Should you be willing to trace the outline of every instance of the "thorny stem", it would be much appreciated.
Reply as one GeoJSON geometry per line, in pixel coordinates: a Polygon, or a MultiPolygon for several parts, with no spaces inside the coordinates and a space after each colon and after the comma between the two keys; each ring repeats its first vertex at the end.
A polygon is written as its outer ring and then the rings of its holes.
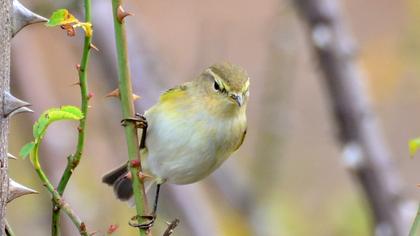
{"type": "MultiPolygon", "coordinates": [[[[119,19],[118,14],[118,9],[121,5],[122,0],[112,0],[112,7],[114,24],[116,47],[117,53],[118,67],[119,87],[121,104],[123,119],[128,119],[133,117],[135,113],[132,95],[132,88],[127,52],[127,43],[125,31],[125,25],[123,20],[119,19]]],[[[139,147],[137,128],[133,122],[127,122],[124,128],[128,151],[129,164],[128,166],[132,177],[134,196],[136,207],[137,216],[145,215],[146,209],[146,199],[143,182],[140,179],[138,174],[141,170],[139,147]],[[132,163],[138,163],[135,165],[132,163]]],[[[139,235],[146,236],[147,234],[146,230],[139,227],[139,235]]],[[[142,224],[142,217],[136,217],[138,220],[138,224],[142,224]]]]}
{"type": "MultiPolygon", "coordinates": [[[[85,36],[84,41],[83,53],[78,71],[79,79],[79,83],[81,95],[81,110],[83,114],[83,118],[79,121],[79,129],[77,145],[76,150],[74,154],[69,156],[68,159],[67,165],[64,171],[57,188],[57,192],[62,196],[73,172],[79,163],[83,153],[85,136],[86,132],[86,120],[88,112],[88,104],[89,100],[87,78],[87,71],[89,59],[89,54],[91,47],[92,37],[85,36]]],[[[55,236],[60,235],[60,208],[57,204],[53,203],[52,222],[52,235],[55,236]]],[[[91,0],[84,0],[85,8],[85,22],[91,22],[91,0]]]]}
{"type": "Polygon", "coordinates": [[[85,224],[81,220],[75,213],[71,208],[69,204],[64,201],[58,191],[56,191],[46,175],[45,174],[39,162],[38,152],[40,143],[36,142],[35,146],[31,154],[32,155],[31,159],[33,163],[35,170],[43,184],[45,186],[52,196],[52,200],[54,204],[65,212],[79,231],[80,235],[85,236],[89,236],[85,224]]]}

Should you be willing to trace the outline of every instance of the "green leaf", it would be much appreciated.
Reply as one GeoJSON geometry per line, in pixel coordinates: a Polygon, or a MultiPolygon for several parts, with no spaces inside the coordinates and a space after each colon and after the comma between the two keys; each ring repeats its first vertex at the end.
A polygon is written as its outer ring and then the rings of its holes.
{"type": "Polygon", "coordinates": [[[410,157],[412,158],[416,153],[420,147],[420,138],[417,138],[410,140],[408,144],[409,145],[409,149],[410,157]]]}
{"type": "Polygon", "coordinates": [[[46,26],[53,27],[58,26],[62,26],[67,32],[69,36],[74,36],[75,34],[75,28],[80,27],[84,30],[86,37],[92,37],[93,32],[92,25],[90,22],[81,22],[76,18],[66,9],[60,9],[53,12],[53,13],[50,18],[46,24],[46,26]]]}
{"type": "Polygon", "coordinates": [[[79,120],[83,118],[83,114],[81,110],[77,107],[73,106],[62,106],[60,109],[65,112],[70,113],[74,115],[76,120],[79,120]]]}
{"type": "Polygon", "coordinates": [[[34,124],[33,129],[33,135],[35,139],[42,139],[43,136],[48,126],[52,123],[59,120],[79,120],[83,118],[83,114],[79,108],[74,106],[63,106],[59,108],[53,108],[49,109],[42,114],[41,115],[37,122],[34,124]]]}
{"type": "Polygon", "coordinates": [[[29,154],[30,156],[30,154],[35,146],[35,143],[33,142],[29,142],[31,143],[28,143],[22,147],[19,153],[20,157],[22,157],[24,160],[29,154]]]}
{"type": "Polygon", "coordinates": [[[46,24],[47,26],[51,27],[68,24],[76,23],[80,22],[76,19],[72,14],[71,15],[67,9],[60,9],[53,12],[53,13],[46,24]]]}

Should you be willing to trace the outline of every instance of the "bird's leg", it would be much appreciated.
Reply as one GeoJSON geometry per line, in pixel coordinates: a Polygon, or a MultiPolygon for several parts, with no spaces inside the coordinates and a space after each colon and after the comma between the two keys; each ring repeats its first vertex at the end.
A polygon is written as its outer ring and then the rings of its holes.
{"type": "Polygon", "coordinates": [[[134,216],[129,223],[130,226],[135,227],[136,227],[148,230],[152,227],[156,219],[157,215],[157,210],[159,195],[160,189],[160,185],[162,184],[157,184],[156,188],[156,192],[154,202],[152,214],[150,215],[134,216]],[[139,216],[141,218],[149,221],[139,224],[138,223],[134,223],[133,221],[138,219],[139,216]]]}
{"type": "Polygon", "coordinates": [[[156,188],[156,192],[154,202],[152,215],[156,216],[158,203],[160,188],[161,184],[157,184],[156,188]]]}
{"type": "MultiPolygon", "coordinates": [[[[156,218],[157,201],[157,197],[155,197],[155,204],[153,208],[153,213],[150,215],[143,215],[141,216],[137,215],[131,218],[130,222],[129,220],[129,225],[133,227],[136,227],[148,230],[152,227],[156,218]],[[147,220],[147,222],[139,224],[140,223],[138,223],[133,222],[138,220],[140,218],[147,220]]],[[[135,127],[138,129],[142,129],[142,133],[141,140],[139,146],[140,150],[141,149],[145,147],[145,143],[147,127],[148,126],[146,118],[142,115],[136,112],[134,117],[124,118],[126,119],[121,120],[121,124],[122,126],[126,126],[128,122],[130,122],[134,123],[135,127]]],[[[140,177],[142,181],[149,176],[141,172],[139,172],[139,177],[140,177]]],[[[157,185],[157,195],[159,192],[160,185],[157,185]]]]}
{"type": "Polygon", "coordinates": [[[134,123],[136,128],[138,129],[142,129],[142,134],[140,144],[140,149],[144,148],[145,146],[146,135],[148,126],[146,118],[142,115],[136,112],[134,117],[131,117],[121,120],[121,124],[122,126],[126,126],[127,124],[127,122],[132,122],[134,123]]]}
{"type": "Polygon", "coordinates": [[[121,120],[121,124],[122,126],[126,126],[127,124],[127,122],[132,122],[134,123],[136,128],[140,128],[143,129],[147,128],[147,122],[146,118],[142,115],[136,112],[134,117],[129,117],[121,120]]]}

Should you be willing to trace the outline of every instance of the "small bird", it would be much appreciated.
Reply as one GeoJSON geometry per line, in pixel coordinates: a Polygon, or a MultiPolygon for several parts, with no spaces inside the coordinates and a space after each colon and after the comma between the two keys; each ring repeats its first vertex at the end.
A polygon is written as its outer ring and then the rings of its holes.
{"type": "MultiPolygon", "coordinates": [[[[249,78],[246,72],[241,67],[228,63],[214,64],[206,69],[194,80],[175,87],[163,93],[157,103],[145,112],[144,116],[148,122],[145,143],[141,150],[143,173],[152,176],[158,187],[165,182],[182,185],[196,182],[206,177],[216,169],[234,152],[243,144],[247,128],[246,111],[249,94],[249,78]]],[[[117,198],[124,201],[129,200],[133,194],[131,179],[127,167],[127,163],[103,176],[103,182],[113,186],[117,198]]]]}

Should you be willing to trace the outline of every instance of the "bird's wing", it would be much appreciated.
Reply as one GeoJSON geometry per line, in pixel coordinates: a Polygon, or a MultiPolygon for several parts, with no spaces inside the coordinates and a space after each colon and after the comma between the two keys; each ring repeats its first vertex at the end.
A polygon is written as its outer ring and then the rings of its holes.
{"type": "Polygon", "coordinates": [[[187,89],[187,84],[183,84],[169,89],[160,96],[160,100],[163,101],[178,97],[180,94],[184,93],[187,89]]]}
{"type": "Polygon", "coordinates": [[[247,132],[247,128],[246,127],[242,135],[241,140],[237,147],[236,146],[235,151],[239,149],[239,148],[243,143],[247,132]]]}

